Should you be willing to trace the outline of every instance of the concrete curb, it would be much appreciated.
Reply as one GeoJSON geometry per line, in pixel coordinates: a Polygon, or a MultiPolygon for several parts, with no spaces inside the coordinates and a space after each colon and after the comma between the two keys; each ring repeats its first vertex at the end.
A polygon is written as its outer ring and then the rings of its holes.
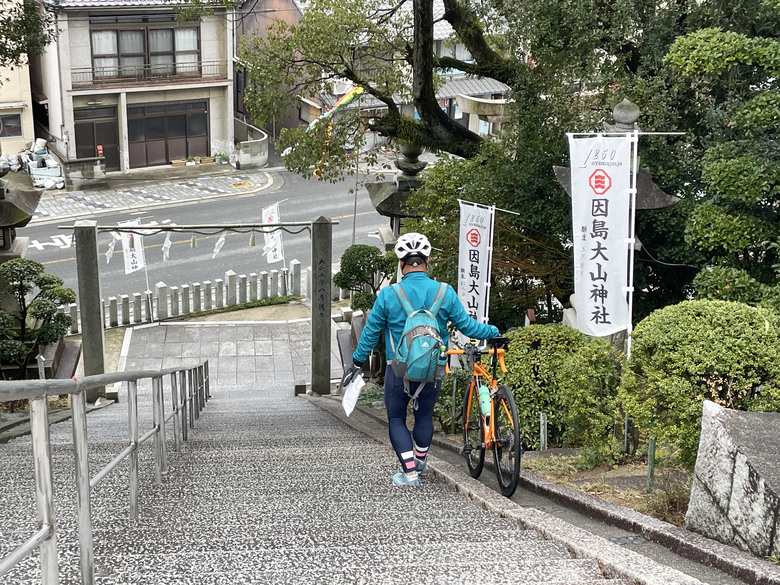
{"type": "MultiPolygon", "coordinates": [[[[780,567],[735,548],[575,489],[557,484],[527,470],[522,470],[520,481],[522,486],[613,526],[639,534],[647,540],[655,542],[683,557],[706,565],[710,565],[736,578],[755,585],[780,585],[780,567]]],[[[549,538],[562,542],[573,554],[597,559],[607,575],[627,579],[634,583],[650,585],[669,585],[673,583],[701,583],[696,579],[675,571],[687,581],[671,580],[670,576],[657,578],[660,573],[645,573],[648,559],[542,512],[520,507],[443,461],[434,459],[430,467],[458,489],[468,489],[467,495],[478,494],[483,505],[496,505],[496,512],[516,520],[526,527],[535,529],[549,538]],[[640,576],[624,573],[626,560],[617,552],[636,554],[641,559],[636,566],[642,571],[640,576]],[[522,513],[509,512],[501,505],[494,504],[495,499],[516,505],[522,513]],[[576,533],[576,538],[569,540],[576,533]]],[[[338,397],[311,400],[320,407],[325,399],[337,405],[336,413],[327,409],[346,423],[370,436],[353,417],[347,418],[340,406],[338,397]]],[[[355,410],[369,418],[385,432],[386,422],[369,408],[358,405],[355,410]]],[[[461,446],[439,436],[434,436],[433,445],[459,454],[461,446]]],[[[670,571],[674,570],[651,561],[655,566],[670,571]]],[[[374,440],[383,440],[373,435],[374,440]]]]}

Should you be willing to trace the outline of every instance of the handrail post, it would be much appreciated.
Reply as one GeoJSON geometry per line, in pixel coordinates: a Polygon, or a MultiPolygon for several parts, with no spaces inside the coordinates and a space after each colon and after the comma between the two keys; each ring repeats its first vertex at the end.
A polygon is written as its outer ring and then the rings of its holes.
{"type": "Polygon", "coordinates": [[[200,401],[199,390],[197,382],[196,370],[194,368],[188,370],[188,374],[190,386],[192,391],[193,403],[193,408],[194,416],[195,420],[199,420],[201,406],[200,401]]]}
{"type": "Polygon", "coordinates": [[[78,388],[71,396],[71,404],[73,425],[74,454],[76,466],[77,501],[80,551],[80,566],[82,578],[82,585],[94,585],[93,535],[91,517],[90,486],[90,476],[88,458],[86,411],[86,395],[84,391],[79,391],[78,388]]]}
{"type": "Polygon", "coordinates": [[[153,418],[153,426],[155,430],[153,442],[155,463],[155,484],[160,485],[162,481],[163,463],[162,465],[161,430],[162,426],[159,402],[159,394],[157,390],[157,384],[156,382],[157,378],[152,379],[152,396],[153,406],[152,410],[153,418]]]}
{"type": "Polygon", "coordinates": [[[179,371],[177,374],[179,378],[179,383],[182,407],[181,405],[181,419],[182,437],[184,441],[188,441],[188,412],[189,402],[187,394],[186,381],[186,375],[184,371],[179,371]]]}
{"type": "Polygon", "coordinates": [[[39,398],[31,399],[29,403],[32,441],[35,470],[36,498],[39,528],[49,527],[49,534],[47,538],[40,546],[42,585],[55,585],[59,582],[58,575],[57,540],[54,517],[53,486],[47,398],[45,395],[39,398]]]}
{"type": "Polygon", "coordinates": [[[168,455],[166,437],[166,426],[164,392],[164,384],[162,375],[153,379],[153,386],[156,385],[158,397],[159,416],[160,426],[159,432],[160,438],[161,459],[162,463],[162,474],[167,477],[168,469],[168,455]]]}
{"type": "Polygon", "coordinates": [[[198,382],[197,387],[198,387],[199,403],[201,411],[205,406],[206,400],[205,396],[204,379],[201,367],[196,367],[195,371],[198,382]]]}
{"type": "Polygon", "coordinates": [[[138,462],[139,433],[138,428],[137,395],[137,381],[133,380],[128,382],[128,413],[130,441],[135,448],[129,455],[129,494],[130,516],[131,520],[138,521],[138,489],[139,485],[138,462]]]}
{"type": "Polygon", "coordinates": [[[170,373],[171,387],[172,413],[174,440],[174,450],[179,453],[180,450],[179,419],[178,418],[179,410],[178,389],[176,373],[170,373]]]}
{"type": "Polygon", "coordinates": [[[205,381],[205,386],[206,396],[207,400],[211,398],[210,389],[209,365],[208,360],[207,359],[203,364],[203,369],[205,381]]]}

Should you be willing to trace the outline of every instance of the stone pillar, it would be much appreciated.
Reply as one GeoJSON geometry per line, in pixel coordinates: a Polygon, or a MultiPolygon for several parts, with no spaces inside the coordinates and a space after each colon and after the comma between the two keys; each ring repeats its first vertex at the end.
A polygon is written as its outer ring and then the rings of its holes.
{"type": "MultiPolygon", "coordinates": [[[[102,301],[99,272],[99,262],[100,256],[97,243],[97,223],[92,220],[77,220],[74,226],[80,313],[81,313],[82,351],[84,362],[84,374],[88,376],[105,373],[105,347],[103,305],[102,301]]],[[[105,387],[99,387],[86,392],[87,402],[93,403],[101,396],[105,396],[105,387]]]]}
{"type": "Polygon", "coordinates": [[[301,263],[297,260],[293,260],[290,264],[291,283],[290,288],[290,294],[295,296],[300,297],[301,293],[301,263]]]}
{"type": "Polygon", "coordinates": [[[225,301],[225,306],[234,306],[237,302],[236,294],[237,292],[237,274],[232,270],[228,270],[225,274],[225,284],[226,288],[225,301]]]}
{"type": "Polygon", "coordinates": [[[332,237],[333,227],[330,219],[322,216],[312,223],[312,304],[311,308],[312,362],[311,368],[312,374],[312,391],[321,395],[330,395],[331,324],[331,303],[330,299],[332,262],[332,237]]]}
{"type": "Polygon", "coordinates": [[[157,312],[157,316],[160,321],[168,318],[168,286],[163,282],[161,281],[156,284],[157,312]]]}

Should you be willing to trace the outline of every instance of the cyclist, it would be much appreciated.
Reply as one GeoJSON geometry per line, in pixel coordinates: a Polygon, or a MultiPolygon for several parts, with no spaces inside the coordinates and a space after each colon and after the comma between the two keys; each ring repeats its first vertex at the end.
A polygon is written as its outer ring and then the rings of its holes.
{"type": "MultiPolygon", "coordinates": [[[[419,472],[427,470],[427,454],[433,435],[433,408],[439,393],[441,380],[427,383],[418,396],[418,406],[414,411],[414,424],[411,434],[406,423],[406,414],[410,397],[405,391],[403,379],[396,376],[390,366],[393,356],[393,347],[398,346],[407,315],[389,286],[380,291],[364,326],[356,349],[353,354],[353,363],[349,366],[342,382],[345,387],[362,368],[363,363],[379,341],[381,334],[392,336],[393,343],[386,342],[386,354],[388,366],[385,371],[384,394],[390,440],[403,469],[393,476],[393,482],[400,486],[420,486],[419,472]]],[[[426,236],[418,233],[408,233],[399,237],[395,249],[402,277],[401,286],[415,310],[431,307],[440,284],[427,275],[432,248],[426,236]]],[[[485,339],[496,337],[499,333],[496,326],[480,323],[468,315],[454,289],[447,285],[444,301],[437,315],[438,330],[445,346],[449,338],[447,326],[448,321],[470,338],[485,339]]]]}

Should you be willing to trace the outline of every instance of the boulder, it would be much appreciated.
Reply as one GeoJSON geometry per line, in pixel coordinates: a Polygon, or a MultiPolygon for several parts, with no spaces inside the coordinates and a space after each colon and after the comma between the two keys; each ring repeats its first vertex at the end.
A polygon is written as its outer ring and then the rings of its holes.
{"type": "Polygon", "coordinates": [[[704,401],[701,434],[690,499],[685,521],[686,528],[718,541],[738,547],[760,557],[780,556],[780,446],[777,440],[780,430],[780,413],[744,412],[724,408],[710,401],[704,401]]]}

